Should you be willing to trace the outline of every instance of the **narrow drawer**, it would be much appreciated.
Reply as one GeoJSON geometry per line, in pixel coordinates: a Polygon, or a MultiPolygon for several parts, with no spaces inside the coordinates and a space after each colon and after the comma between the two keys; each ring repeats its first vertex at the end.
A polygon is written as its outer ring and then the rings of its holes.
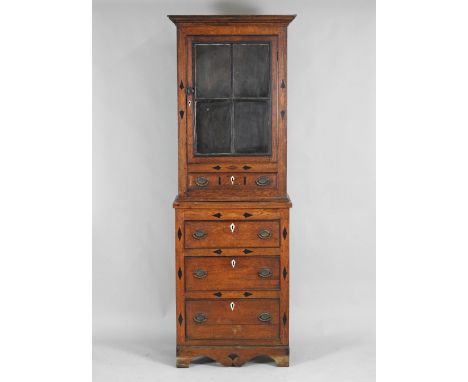
{"type": "Polygon", "coordinates": [[[264,290],[279,289],[280,284],[279,277],[279,257],[258,256],[258,257],[185,257],[185,268],[186,272],[185,285],[187,291],[218,290],[264,290]]]}
{"type": "Polygon", "coordinates": [[[236,191],[244,189],[249,190],[276,189],[277,185],[277,177],[276,173],[190,173],[188,176],[188,186],[190,190],[229,190],[236,191]]]}
{"type": "Polygon", "coordinates": [[[186,338],[191,339],[274,339],[279,338],[279,299],[253,299],[251,300],[195,300],[186,302],[186,338]]]}
{"type": "Polygon", "coordinates": [[[185,221],[185,248],[235,247],[279,247],[279,220],[266,220],[264,221],[185,221]]]}

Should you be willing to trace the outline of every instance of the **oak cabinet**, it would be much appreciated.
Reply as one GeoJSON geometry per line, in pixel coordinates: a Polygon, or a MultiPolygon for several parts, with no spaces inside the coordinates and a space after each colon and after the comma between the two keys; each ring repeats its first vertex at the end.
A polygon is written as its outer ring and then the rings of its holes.
{"type": "Polygon", "coordinates": [[[259,355],[268,355],[280,366],[289,366],[289,209],[291,205],[286,188],[286,137],[287,107],[286,46],[287,26],[296,16],[168,16],[177,25],[177,68],[178,168],[178,194],[174,203],[176,211],[176,285],[177,367],[188,367],[193,357],[206,355],[225,365],[240,365],[259,355]]]}

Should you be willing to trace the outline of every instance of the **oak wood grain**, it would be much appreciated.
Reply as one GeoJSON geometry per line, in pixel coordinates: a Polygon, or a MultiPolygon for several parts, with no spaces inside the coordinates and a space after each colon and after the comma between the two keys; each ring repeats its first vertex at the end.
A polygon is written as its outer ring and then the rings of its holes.
{"type": "Polygon", "coordinates": [[[176,367],[188,367],[194,357],[207,356],[226,366],[239,366],[260,355],[267,355],[279,366],[289,366],[289,282],[290,276],[289,253],[289,210],[292,205],[287,192],[287,51],[287,27],[296,15],[193,16],[176,15],[168,17],[177,25],[177,98],[178,144],[178,194],[173,204],[176,213],[175,226],[175,252],[177,354],[176,367]],[[194,135],[195,101],[193,92],[186,92],[194,86],[193,43],[219,43],[224,41],[231,43],[269,43],[270,76],[271,155],[202,156],[194,154],[194,135]],[[267,229],[272,235],[261,239],[258,232],[267,229]],[[260,176],[269,178],[265,185],[256,184],[260,176]],[[207,318],[199,322],[193,319],[196,314],[204,314],[207,318]],[[268,313],[266,321],[258,320],[261,313],[268,313]],[[258,273],[266,268],[272,272],[262,272],[267,277],[260,277],[258,273]]]}

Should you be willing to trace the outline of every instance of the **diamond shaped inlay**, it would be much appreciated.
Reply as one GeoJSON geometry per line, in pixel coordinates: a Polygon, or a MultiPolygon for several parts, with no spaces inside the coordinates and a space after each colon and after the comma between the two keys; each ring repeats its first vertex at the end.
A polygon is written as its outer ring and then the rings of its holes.
{"type": "Polygon", "coordinates": [[[179,325],[181,325],[183,321],[183,319],[181,314],[180,312],[178,319],[179,325]]]}
{"type": "Polygon", "coordinates": [[[284,119],[285,111],[283,111],[285,110],[281,111],[281,117],[283,121],[284,119]]]}
{"type": "Polygon", "coordinates": [[[285,313],[284,314],[282,320],[284,325],[286,325],[287,319],[287,317],[285,313]]]}
{"type": "Polygon", "coordinates": [[[253,216],[252,214],[245,212],[247,213],[245,213],[242,215],[246,218],[253,216]]]}
{"type": "Polygon", "coordinates": [[[179,227],[177,235],[178,235],[178,239],[180,240],[182,236],[182,233],[180,227],[179,227]]]}
{"type": "Polygon", "coordinates": [[[221,249],[218,249],[214,251],[213,252],[219,255],[223,252],[221,249]]]}
{"type": "Polygon", "coordinates": [[[281,87],[283,90],[286,86],[284,80],[282,80],[280,88],[281,87]]]}
{"type": "Polygon", "coordinates": [[[218,293],[214,293],[215,296],[220,297],[222,296],[222,293],[220,292],[216,292],[218,293]]]}
{"type": "Polygon", "coordinates": [[[249,292],[245,292],[244,295],[246,297],[250,296],[253,294],[249,292]]]}
{"type": "Polygon", "coordinates": [[[211,215],[218,218],[220,218],[222,217],[222,214],[221,213],[218,213],[211,215]]]}
{"type": "Polygon", "coordinates": [[[248,254],[253,252],[253,251],[248,249],[244,249],[243,252],[244,254],[248,254]]]}
{"type": "Polygon", "coordinates": [[[243,168],[244,170],[248,170],[252,168],[251,167],[246,165],[244,165],[243,168]]]}
{"type": "Polygon", "coordinates": [[[180,118],[182,119],[184,115],[184,111],[182,110],[178,113],[180,114],[180,118]]]}
{"type": "Polygon", "coordinates": [[[283,232],[283,239],[286,239],[288,231],[287,233],[287,231],[286,227],[284,227],[283,232]]]}
{"type": "Polygon", "coordinates": [[[178,277],[180,280],[182,276],[182,272],[180,267],[179,267],[178,271],[177,275],[178,273],[178,277]]]}
{"type": "Polygon", "coordinates": [[[238,358],[238,355],[234,353],[232,353],[227,356],[230,358],[233,362],[234,360],[234,359],[238,358]]]}
{"type": "Polygon", "coordinates": [[[283,276],[284,280],[286,278],[288,271],[287,273],[286,267],[284,267],[283,272],[283,276]]]}
{"type": "Polygon", "coordinates": [[[214,166],[213,169],[218,170],[222,169],[221,168],[218,164],[217,166],[214,166]]]}
{"type": "Polygon", "coordinates": [[[184,85],[182,80],[181,79],[179,87],[181,90],[184,89],[184,85]]]}

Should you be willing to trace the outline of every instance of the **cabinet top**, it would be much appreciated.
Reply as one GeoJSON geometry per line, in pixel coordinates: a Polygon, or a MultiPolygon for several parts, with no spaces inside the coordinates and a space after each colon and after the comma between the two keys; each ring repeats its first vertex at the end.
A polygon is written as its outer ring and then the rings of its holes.
{"type": "Polygon", "coordinates": [[[276,24],[286,26],[297,16],[295,15],[169,15],[167,17],[177,25],[182,24],[200,23],[209,24],[236,24],[240,23],[265,24],[276,24]]]}

